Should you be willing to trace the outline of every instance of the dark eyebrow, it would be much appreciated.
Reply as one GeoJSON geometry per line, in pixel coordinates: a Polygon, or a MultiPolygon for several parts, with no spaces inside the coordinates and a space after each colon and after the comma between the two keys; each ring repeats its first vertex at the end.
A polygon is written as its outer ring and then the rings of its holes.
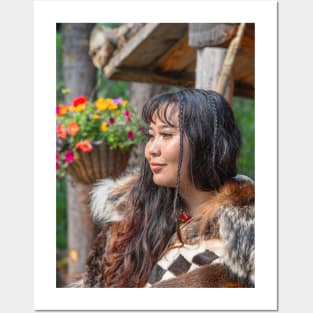
{"type": "MultiPolygon", "coordinates": [[[[178,127],[176,127],[166,124],[164,124],[159,127],[157,128],[166,129],[164,128],[178,129],[178,127]]],[[[151,126],[149,126],[149,130],[152,130],[151,126]]],[[[155,124],[154,122],[153,124],[155,124]]]]}

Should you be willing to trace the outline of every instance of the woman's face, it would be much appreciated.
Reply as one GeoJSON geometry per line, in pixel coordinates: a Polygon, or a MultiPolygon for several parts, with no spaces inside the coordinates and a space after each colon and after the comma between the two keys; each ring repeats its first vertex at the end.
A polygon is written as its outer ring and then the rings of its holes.
{"type": "MultiPolygon", "coordinates": [[[[160,120],[156,112],[153,114],[152,121],[149,128],[149,139],[145,148],[145,156],[150,166],[150,168],[153,174],[153,180],[156,185],[167,187],[176,187],[176,181],[178,165],[180,141],[180,137],[178,119],[178,112],[175,110],[174,105],[167,110],[168,119],[174,126],[174,127],[165,123],[165,121],[160,120]]],[[[188,174],[189,155],[190,151],[188,142],[185,138],[184,142],[183,157],[181,169],[180,183],[183,184],[189,181],[188,174]]],[[[162,116],[162,111],[160,115],[162,116]]]]}

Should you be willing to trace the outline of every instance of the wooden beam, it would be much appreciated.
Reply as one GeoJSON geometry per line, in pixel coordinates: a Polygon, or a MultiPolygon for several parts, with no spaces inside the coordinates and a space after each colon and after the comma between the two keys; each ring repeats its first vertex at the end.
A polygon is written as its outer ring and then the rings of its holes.
{"type": "Polygon", "coordinates": [[[166,53],[150,68],[151,71],[155,70],[159,70],[165,72],[171,70],[178,70],[183,71],[189,64],[193,62],[196,56],[196,49],[189,46],[188,41],[188,34],[183,37],[166,53]]]}
{"type": "Polygon", "coordinates": [[[193,87],[194,85],[194,73],[172,72],[153,72],[146,70],[135,69],[127,68],[115,68],[111,75],[110,79],[115,80],[133,81],[140,82],[151,83],[155,83],[163,85],[169,85],[178,86],[193,87]]]}
{"type": "Polygon", "coordinates": [[[124,47],[124,48],[119,51],[116,55],[112,57],[109,63],[104,68],[104,73],[107,78],[110,78],[115,69],[120,63],[123,60],[131,54],[152,32],[157,28],[159,24],[157,23],[148,23],[140,29],[136,35],[130,39],[124,47]]]}
{"type": "MultiPolygon", "coordinates": [[[[171,85],[181,87],[194,87],[195,80],[194,73],[189,73],[175,72],[165,73],[159,72],[157,75],[156,73],[143,70],[129,69],[115,69],[115,71],[112,75],[111,80],[121,80],[135,82],[150,83],[164,85],[171,85]]],[[[233,89],[235,97],[236,96],[247,98],[254,98],[254,85],[245,84],[239,81],[233,81],[233,83],[231,79],[230,84],[233,84],[233,89]]],[[[228,101],[232,102],[228,97],[228,101]]]]}
{"type": "Polygon", "coordinates": [[[213,47],[227,46],[230,40],[235,36],[237,27],[238,24],[209,23],[189,23],[189,45],[194,48],[213,47]]]}

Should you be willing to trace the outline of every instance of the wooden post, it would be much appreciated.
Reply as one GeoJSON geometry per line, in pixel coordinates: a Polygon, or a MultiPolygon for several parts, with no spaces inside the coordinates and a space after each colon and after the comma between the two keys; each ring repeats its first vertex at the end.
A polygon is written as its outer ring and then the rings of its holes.
{"type": "Polygon", "coordinates": [[[228,80],[230,79],[234,64],[235,60],[244,32],[245,27],[245,23],[241,23],[238,29],[236,37],[232,40],[228,48],[227,53],[225,57],[224,63],[220,75],[219,73],[219,77],[215,90],[223,95],[227,86],[228,80]]]}
{"type": "MultiPolygon", "coordinates": [[[[226,48],[205,47],[198,49],[197,53],[196,70],[196,78],[195,87],[208,90],[216,90],[216,88],[219,76],[224,63],[224,61],[227,50],[226,48]]],[[[225,91],[222,93],[229,103],[230,104],[232,103],[233,89],[233,79],[230,77],[226,85],[225,91]]]]}
{"type": "Polygon", "coordinates": [[[96,226],[91,217],[90,213],[90,209],[88,204],[89,200],[89,193],[91,189],[91,186],[77,181],[69,174],[67,179],[68,201],[68,207],[73,209],[68,210],[68,255],[69,259],[68,276],[68,282],[72,282],[80,278],[85,269],[86,261],[88,255],[91,250],[93,242],[97,232],[96,226]]]}
{"type": "MultiPolygon", "coordinates": [[[[190,46],[197,48],[196,75],[195,87],[210,90],[216,90],[218,79],[222,69],[227,51],[227,47],[222,46],[232,38],[235,33],[235,26],[232,24],[189,24],[189,42],[190,46]]],[[[233,79],[230,77],[226,86],[225,91],[223,94],[230,104],[232,103],[234,84],[233,79]]]]}
{"type": "MultiPolygon", "coordinates": [[[[89,96],[96,84],[96,69],[93,65],[88,54],[88,40],[94,24],[82,23],[66,23],[62,25],[62,33],[64,80],[65,87],[70,90],[70,94],[66,95],[66,103],[70,104],[73,98],[82,95],[89,96]]],[[[87,199],[89,195],[89,186],[79,183],[73,183],[73,179],[68,175],[67,189],[68,239],[68,282],[70,282],[85,271],[86,256],[90,251],[91,245],[94,239],[96,226],[92,224],[89,210],[87,204],[87,199]]]]}

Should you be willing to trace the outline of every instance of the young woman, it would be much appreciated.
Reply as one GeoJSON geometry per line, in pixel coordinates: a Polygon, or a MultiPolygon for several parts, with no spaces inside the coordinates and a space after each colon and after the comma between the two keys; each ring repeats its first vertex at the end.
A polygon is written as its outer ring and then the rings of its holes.
{"type": "Polygon", "coordinates": [[[101,181],[94,187],[91,198],[91,205],[94,218],[103,224],[87,262],[87,271],[81,287],[254,287],[254,185],[252,180],[236,173],[236,161],[240,148],[240,133],[234,119],[233,113],[229,105],[223,97],[215,92],[196,89],[184,89],[177,92],[161,94],[151,99],[143,108],[142,116],[147,125],[148,131],[145,153],[145,159],[140,170],[113,181],[108,179],[101,181]]]}

